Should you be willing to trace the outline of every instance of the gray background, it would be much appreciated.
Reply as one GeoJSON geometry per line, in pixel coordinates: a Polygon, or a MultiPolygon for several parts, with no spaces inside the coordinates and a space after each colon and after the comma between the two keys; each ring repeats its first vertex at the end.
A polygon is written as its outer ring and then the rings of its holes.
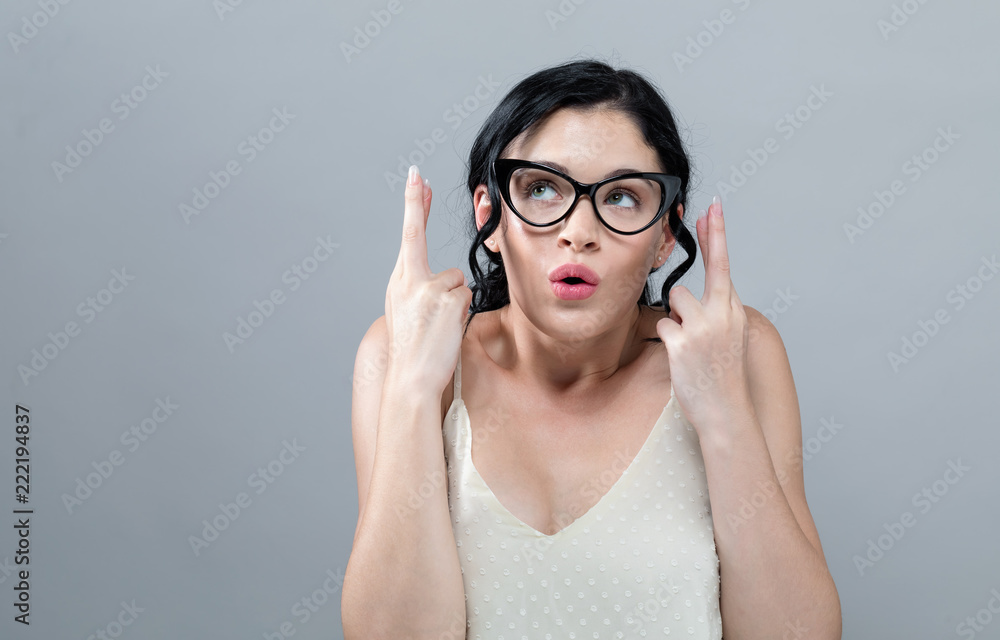
{"type": "MultiPolygon", "coordinates": [[[[385,287],[398,251],[403,198],[385,179],[439,127],[447,138],[418,163],[437,192],[428,228],[431,268],[468,267],[462,168],[478,127],[502,94],[527,74],[550,64],[590,55],[645,72],[663,89],[681,124],[697,169],[690,207],[704,209],[737,167],[771,136],[780,148],[724,201],[734,282],[743,302],[769,314],[784,339],[797,383],[805,441],[814,447],[805,468],[808,496],[843,603],[845,638],[945,638],[985,607],[1000,582],[996,400],[1000,278],[976,282],[982,261],[997,255],[996,181],[998,137],[998,8],[986,3],[895,3],[917,11],[886,38],[877,23],[891,19],[894,2],[574,2],[408,3],[354,56],[341,51],[388,3],[267,2],[246,0],[221,15],[210,1],[68,3],[19,45],[11,41],[41,9],[38,0],[8,0],[2,9],[0,204],[0,358],[7,372],[0,405],[0,463],[4,480],[0,533],[1,637],[84,638],[117,619],[124,600],[144,609],[124,632],[134,638],[272,637],[287,620],[297,639],[341,637],[338,583],[325,580],[345,569],[358,512],[349,415],[353,366],[359,339],[384,309],[385,287]],[[14,404],[31,409],[31,629],[13,623],[14,404]],[[234,159],[240,170],[202,212],[185,221],[178,207],[234,159]],[[852,243],[843,229],[897,179],[906,191],[852,243]],[[243,343],[230,349],[222,338],[277,288],[285,297],[243,343]],[[242,491],[250,504],[197,556],[189,542],[242,491]],[[907,511],[916,521],[862,576],[854,561],[907,511]],[[906,363],[894,368],[888,356],[942,308],[949,319],[906,363]],[[115,127],[72,171],[58,177],[53,167],[106,117],[115,127]],[[121,465],[72,511],[63,499],[117,449],[121,465]],[[295,116],[251,162],[238,148],[283,108],[295,116]],[[119,438],[153,414],[159,398],[179,406],[134,452],[119,438]],[[775,123],[803,105],[814,86],[833,94],[786,140],[775,123]],[[924,513],[911,498],[943,478],[950,460],[971,468],[924,513]],[[23,369],[69,321],[81,329],[34,377],[22,378],[23,369]],[[141,85],[148,65],[169,74],[121,121],[118,97],[141,85]],[[294,440],[301,450],[259,495],[249,479],[294,440]],[[914,182],[906,164],[949,128],[958,136],[914,182]],[[135,278],[95,315],[77,308],[106,288],[115,268],[135,278]],[[317,268],[297,289],[282,275],[294,265],[317,268]],[[701,54],[680,66],[675,59],[703,30],[701,54]],[[710,39],[706,24],[727,8],[735,19],[710,39]],[[296,602],[316,596],[317,610],[307,622],[292,612],[296,602]],[[326,261],[310,262],[318,236],[337,246],[326,261]],[[975,291],[959,310],[951,292],[971,279],[975,291]],[[498,84],[482,101],[473,96],[482,79],[498,84]],[[820,442],[823,419],[842,427],[820,442]],[[456,118],[452,105],[465,101],[468,114],[456,118]]],[[[681,284],[702,294],[701,258],[681,284]]],[[[1000,638],[1000,619],[975,636],[1000,638]]]]}

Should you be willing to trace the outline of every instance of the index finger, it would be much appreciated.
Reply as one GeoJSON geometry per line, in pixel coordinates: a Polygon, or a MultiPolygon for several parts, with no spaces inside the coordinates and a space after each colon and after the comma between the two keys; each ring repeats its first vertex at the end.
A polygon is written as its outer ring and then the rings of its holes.
{"type": "Polygon", "coordinates": [[[708,212],[708,243],[709,247],[708,258],[708,268],[706,272],[706,290],[711,291],[711,295],[728,302],[730,298],[732,286],[730,274],[730,264],[725,233],[725,227],[722,212],[722,205],[717,196],[715,196],[708,212]]]}
{"type": "Polygon", "coordinates": [[[419,273],[429,274],[430,270],[427,255],[426,232],[427,215],[425,211],[423,195],[424,191],[419,171],[416,165],[410,165],[404,196],[404,216],[402,228],[402,238],[399,256],[397,262],[397,266],[402,265],[404,270],[415,270],[419,273]]]}

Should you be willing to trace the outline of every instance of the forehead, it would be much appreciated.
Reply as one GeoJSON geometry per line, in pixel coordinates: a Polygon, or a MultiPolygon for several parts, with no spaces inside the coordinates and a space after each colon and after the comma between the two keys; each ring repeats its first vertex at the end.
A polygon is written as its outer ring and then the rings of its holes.
{"type": "Polygon", "coordinates": [[[607,109],[587,110],[564,108],[555,112],[530,131],[523,133],[513,140],[507,156],[528,160],[549,160],[565,166],[570,174],[582,181],[596,180],[610,171],[624,167],[630,167],[640,171],[663,172],[655,150],[646,143],[639,129],[629,116],[617,111],[607,109]]]}

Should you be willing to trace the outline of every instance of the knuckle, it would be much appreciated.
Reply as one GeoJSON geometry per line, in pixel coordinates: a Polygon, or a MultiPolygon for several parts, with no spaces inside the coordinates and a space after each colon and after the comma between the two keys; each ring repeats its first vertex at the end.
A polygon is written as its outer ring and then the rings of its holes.
{"type": "Polygon", "coordinates": [[[403,226],[402,234],[403,240],[410,242],[415,241],[419,238],[420,232],[417,226],[408,224],[403,226]]]}
{"type": "Polygon", "coordinates": [[[439,291],[428,284],[421,288],[421,294],[422,308],[428,316],[436,315],[440,312],[444,302],[443,297],[439,291]]]}

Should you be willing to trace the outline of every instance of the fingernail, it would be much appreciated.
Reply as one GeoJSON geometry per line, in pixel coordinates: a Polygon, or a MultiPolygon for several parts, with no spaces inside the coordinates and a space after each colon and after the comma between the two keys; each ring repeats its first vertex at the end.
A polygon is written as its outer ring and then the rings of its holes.
{"type": "Polygon", "coordinates": [[[408,180],[408,184],[413,185],[417,185],[419,182],[419,172],[418,167],[414,164],[409,167],[408,180]]]}
{"type": "Polygon", "coordinates": [[[706,213],[706,209],[702,209],[699,213],[697,220],[696,218],[696,223],[705,217],[706,213]]]}
{"type": "Polygon", "coordinates": [[[714,195],[713,198],[713,204],[716,205],[715,210],[715,215],[722,218],[722,212],[721,201],[718,195],[714,195]]]}
{"type": "Polygon", "coordinates": [[[423,183],[425,187],[430,188],[429,178],[423,178],[423,183]]]}

